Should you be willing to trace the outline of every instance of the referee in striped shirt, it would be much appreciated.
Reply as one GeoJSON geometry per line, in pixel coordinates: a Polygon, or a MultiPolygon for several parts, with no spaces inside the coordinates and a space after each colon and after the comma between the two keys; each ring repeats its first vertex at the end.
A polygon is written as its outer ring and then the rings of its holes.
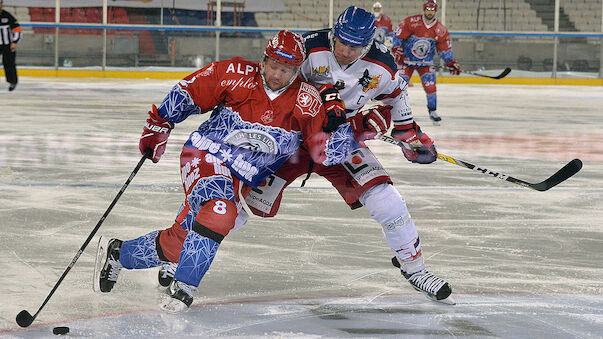
{"type": "Polygon", "coordinates": [[[0,51],[2,55],[2,62],[4,67],[6,79],[9,84],[9,91],[12,91],[16,88],[18,81],[15,62],[16,58],[17,43],[21,37],[21,28],[14,16],[2,9],[2,0],[0,0],[0,51]]]}

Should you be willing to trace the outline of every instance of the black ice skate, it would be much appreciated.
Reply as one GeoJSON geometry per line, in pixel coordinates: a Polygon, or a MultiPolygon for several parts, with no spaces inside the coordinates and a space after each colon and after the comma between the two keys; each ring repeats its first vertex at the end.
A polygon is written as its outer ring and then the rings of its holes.
{"type": "Polygon", "coordinates": [[[193,301],[193,295],[196,289],[196,287],[187,284],[173,279],[166,291],[166,295],[161,303],[160,307],[164,312],[175,314],[183,312],[188,310],[191,305],[193,301]]]}
{"type": "MultiPolygon", "coordinates": [[[[423,293],[430,299],[434,301],[452,305],[454,306],[455,302],[451,295],[452,290],[448,282],[432,274],[425,270],[410,274],[407,273],[401,269],[401,274],[404,276],[414,289],[423,293]]],[[[392,259],[392,264],[396,267],[400,268],[400,264],[395,256],[392,259]]]]}
{"type": "Polygon", "coordinates": [[[173,280],[174,275],[177,267],[177,264],[173,263],[169,262],[171,263],[166,263],[161,266],[159,271],[158,274],[158,280],[160,285],[164,287],[168,287],[173,280]]]}
{"type": "Polygon", "coordinates": [[[101,292],[105,293],[110,292],[116,282],[122,266],[119,260],[120,251],[123,241],[116,239],[102,236],[99,240],[96,259],[93,282],[93,290],[97,292],[101,292]]]}
{"type": "Polygon", "coordinates": [[[431,120],[432,120],[434,124],[439,125],[439,122],[442,120],[440,116],[438,115],[437,110],[433,109],[429,109],[429,116],[431,120]]]}

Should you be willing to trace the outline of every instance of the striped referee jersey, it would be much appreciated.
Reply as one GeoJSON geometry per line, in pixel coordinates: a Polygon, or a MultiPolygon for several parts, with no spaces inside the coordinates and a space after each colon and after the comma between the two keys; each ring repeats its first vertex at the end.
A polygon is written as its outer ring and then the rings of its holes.
{"type": "Polygon", "coordinates": [[[18,22],[13,15],[8,12],[4,10],[0,10],[0,45],[9,45],[12,43],[17,43],[21,38],[21,28],[18,22]]]}

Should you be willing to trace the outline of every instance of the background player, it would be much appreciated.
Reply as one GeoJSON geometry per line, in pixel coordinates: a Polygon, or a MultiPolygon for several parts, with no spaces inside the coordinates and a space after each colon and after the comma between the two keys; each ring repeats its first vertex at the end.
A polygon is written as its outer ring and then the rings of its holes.
{"type": "Polygon", "coordinates": [[[346,158],[353,142],[352,132],[348,124],[332,127],[333,133],[322,132],[329,123],[317,89],[298,78],[299,69],[306,55],[302,37],[287,31],[280,31],[268,43],[262,63],[248,61],[239,57],[212,63],[181,80],[171,91],[158,108],[153,105],[139,144],[142,154],[151,149],[153,162],[157,162],[165,150],[167,139],[172,128],[192,114],[199,114],[213,109],[211,117],[192,133],[183,148],[180,158],[180,170],[186,197],[171,228],[150,233],[129,241],[101,237],[98,247],[94,281],[94,290],[109,293],[116,282],[121,268],[136,269],[156,267],[166,263],[178,263],[173,280],[168,287],[161,309],[172,314],[188,309],[192,302],[194,292],[210,266],[222,241],[235,226],[235,221],[241,208],[240,201],[251,187],[256,187],[288,158],[302,144],[317,164],[326,165],[337,163],[346,158]]]}
{"type": "MultiPolygon", "coordinates": [[[[413,120],[406,89],[407,84],[399,75],[393,58],[384,46],[373,41],[375,30],[375,20],[373,14],[352,5],[339,16],[333,28],[306,33],[305,40],[308,57],[301,67],[302,76],[318,87],[333,85],[339,89],[340,98],[344,101],[348,120],[355,128],[359,140],[370,138],[388,131],[390,120],[394,122],[393,136],[418,147],[414,152],[403,149],[404,155],[409,161],[424,164],[436,161],[437,153],[432,141],[413,120]],[[379,100],[386,105],[362,111],[363,106],[373,100],[379,100]],[[358,133],[363,127],[365,133],[358,133]]],[[[301,149],[282,166],[265,185],[253,190],[245,200],[256,215],[273,216],[277,213],[284,189],[297,178],[309,172],[314,172],[329,180],[352,209],[365,206],[373,219],[381,225],[387,243],[395,254],[394,264],[400,268],[403,275],[414,288],[426,294],[431,299],[453,304],[450,285],[444,280],[427,271],[422,257],[421,244],[414,222],[409,213],[404,199],[393,185],[390,177],[368,147],[362,145],[353,151],[351,157],[341,164],[329,166],[313,162],[307,151],[301,149]]],[[[346,231],[340,226],[342,232],[346,231]]]]}
{"type": "Polygon", "coordinates": [[[392,23],[390,17],[383,12],[383,8],[381,2],[375,2],[373,5],[373,14],[376,20],[375,26],[376,26],[375,38],[374,36],[375,41],[382,43],[391,48],[391,44],[393,37],[393,30],[392,23]]]}
{"type": "Polygon", "coordinates": [[[463,71],[454,57],[449,33],[445,26],[437,20],[436,15],[438,5],[436,0],[426,0],[423,5],[423,13],[405,18],[394,31],[395,35],[392,50],[397,64],[400,68],[401,75],[405,81],[409,82],[412,74],[415,70],[419,73],[423,87],[426,93],[429,116],[435,122],[442,121],[437,112],[436,73],[436,68],[434,64],[435,51],[445,63],[451,75],[458,75],[463,71]]]}

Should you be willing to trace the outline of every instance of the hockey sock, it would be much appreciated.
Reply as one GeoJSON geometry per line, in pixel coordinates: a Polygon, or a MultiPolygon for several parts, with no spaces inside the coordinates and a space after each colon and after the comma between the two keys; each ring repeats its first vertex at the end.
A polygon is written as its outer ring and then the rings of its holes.
{"type": "Polygon", "coordinates": [[[123,242],[120,252],[120,261],[124,268],[131,269],[142,269],[160,266],[163,263],[159,258],[157,253],[155,240],[159,231],[154,231],[145,235],[135,239],[123,242]]]}
{"type": "Polygon", "coordinates": [[[217,240],[221,241],[221,239],[214,240],[200,234],[195,231],[190,231],[185,239],[179,259],[179,263],[174,276],[175,280],[197,287],[213,261],[220,244],[217,240]]]}

